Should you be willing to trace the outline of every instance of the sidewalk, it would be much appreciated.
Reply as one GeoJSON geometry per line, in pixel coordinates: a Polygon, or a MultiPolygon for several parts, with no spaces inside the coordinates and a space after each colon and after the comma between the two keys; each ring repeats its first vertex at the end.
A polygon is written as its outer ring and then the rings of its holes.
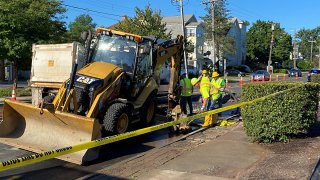
{"type": "Polygon", "coordinates": [[[232,179],[241,177],[241,173],[249,169],[254,164],[263,159],[266,153],[266,150],[256,144],[249,143],[247,138],[242,129],[240,124],[233,129],[217,138],[216,140],[210,141],[194,150],[186,153],[151,171],[144,175],[138,177],[137,179],[145,180],[150,179],[156,180],[179,179],[227,179],[232,179]]]}
{"type": "MultiPolygon", "coordinates": [[[[0,88],[5,88],[12,87],[13,86],[13,82],[4,81],[0,81],[0,88]]],[[[28,86],[28,82],[26,81],[18,81],[17,84],[18,87],[27,87],[28,86]]]]}
{"type": "Polygon", "coordinates": [[[146,180],[173,180],[190,179],[188,180],[224,179],[237,178],[244,171],[248,169],[254,164],[261,160],[265,157],[266,150],[258,146],[257,144],[249,143],[247,138],[242,129],[242,123],[223,128],[222,127],[210,128],[202,132],[190,137],[185,140],[174,143],[172,145],[154,150],[136,158],[123,162],[117,164],[99,171],[94,176],[84,179],[98,179],[106,177],[111,177],[146,180]],[[187,144],[191,142],[191,146],[187,144]]]}

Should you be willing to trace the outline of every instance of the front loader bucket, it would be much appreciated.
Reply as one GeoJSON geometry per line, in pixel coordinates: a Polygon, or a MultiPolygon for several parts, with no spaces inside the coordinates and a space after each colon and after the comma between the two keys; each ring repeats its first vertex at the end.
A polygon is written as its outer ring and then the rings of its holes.
{"type": "MultiPolygon", "coordinates": [[[[46,109],[43,109],[43,114],[40,114],[40,108],[37,108],[29,104],[8,100],[4,100],[3,116],[3,120],[0,124],[0,143],[8,144],[9,145],[39,153],[41,152],[70,146],[100,138],[101,136],[99,123],[97,119],[88,118],[72,114],[55,111],[56,112],[51,112],[46,109]]],[[[78,164],[98,158],[98,148],[95,149],[91,149],[60,156],[57,158],[78,164]]]]}

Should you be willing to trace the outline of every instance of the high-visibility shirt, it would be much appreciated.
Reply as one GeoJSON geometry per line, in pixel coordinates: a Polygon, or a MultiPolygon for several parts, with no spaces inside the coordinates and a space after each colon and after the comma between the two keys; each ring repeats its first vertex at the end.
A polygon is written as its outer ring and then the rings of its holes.
{"type": "Polygon", "coordinates": [[[183,78],[185,79],[180,80],[180,86],[182,87],[181,96],[191,96],[192,94],[192,89],[191,80],[187,78],[183,78]]]}
{"type": "Polygon", "coordinates": [[[224,87],[225,83],[223,79],[219,78],[217,80],[213,79],[211,81],[212,87],[210,91],[212,101],[213,100],[215,100],[219,98],[222,94],[222,92],[218,90],[222,87],[224,87]]]}
{"type": "Polygon", "coordinates": [[[210,97],[210,89],[211,85],[210,81],[208,77],[202,77],[200,83],[200,92],[203,98],[205,98],[205,99],[210,97]]]}

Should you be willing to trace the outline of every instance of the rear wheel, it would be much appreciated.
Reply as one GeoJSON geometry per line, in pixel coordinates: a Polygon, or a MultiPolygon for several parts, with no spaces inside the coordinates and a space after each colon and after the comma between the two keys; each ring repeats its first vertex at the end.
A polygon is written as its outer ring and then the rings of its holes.
{"type": "Polygon", "coordinates": [[[154,119],[156,107],[156,93],[152,93],[148,98],[142,107],[140,112],[140,116],[141,122],[144,126],[148,126],[154,123],[154,119]]]}
{"type": "Polygon", "coordinates": [[[115,103],[111,105],[107,110],[104,117],[103,122],[104,129],[106,130],[107,135],[112,135],[124,133],[128,131],[130,124],[131,119],[130,110],[129,106],[125,104],[121,103],[115,103]]]}

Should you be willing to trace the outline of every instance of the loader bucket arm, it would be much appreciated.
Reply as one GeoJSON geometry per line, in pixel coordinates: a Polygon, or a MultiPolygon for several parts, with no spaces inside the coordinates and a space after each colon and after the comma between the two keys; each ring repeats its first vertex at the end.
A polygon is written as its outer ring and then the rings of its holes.
{"type": "Polygon", "coordinates": [[[171,114],[174,112],[174,114],[178,113],[180,108],[178,105],[179,105],[179,75],[181,67],[181,64],[183,56],[183,36],[179,36],[175,39],[166,41],[166,42],[159,44],[158,45],[158,56],[156,68],[160,69],[165,62],[170,58],[171,65],[170,70],[170,78],[168,88],[168,113],[171,114]]]}
{"type": "MultiPolygon", "coordinates": [[[[40,108],[37,108],[29,104],[9,100],[5,100],[4,103],[3,116],[3,120],[0,124],[0,142],[6,144],[39,153],[45,151],[71,146],[79,143],[93,140],[101,137],[98,119],[89,118],[59,111],[51,112],[46,109],[43,109],[43,114],[40,114],[40,108]]],[[[83,162],[92,160],[97,158],[98,154],[97,148],[92,150],[86,150],[71,154],[60,156],[59,159],[61,159],[78,164],[82,164],[83,162]]]]}

